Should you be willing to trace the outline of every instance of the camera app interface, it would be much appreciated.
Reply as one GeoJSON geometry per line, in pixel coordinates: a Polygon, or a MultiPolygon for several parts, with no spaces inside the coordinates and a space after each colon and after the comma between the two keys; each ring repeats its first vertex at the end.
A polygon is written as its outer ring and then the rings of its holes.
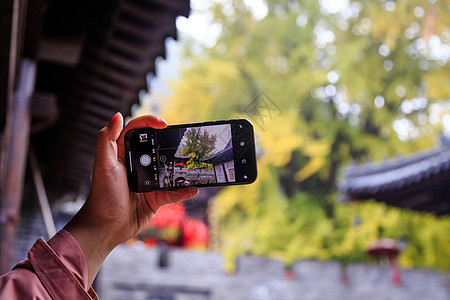
{"type": "Polygon", "coordinates": [[[215,125],[184,128],[168,128],[161,130],[154,130],[151,134],[147,133],[139,133],[139,143],[143,146],[144,144],[148,146],[142,148],[147,149],[146,153],[141,153],[139,162],[144,168],[144,178],[142,178],[144,186],[149,186],[163,188],[206,185],[218,183],[226,183],[235,182],[235,166],[234,168],[231,128],[230,124],[225,124],[221,125],[215,125]]]}

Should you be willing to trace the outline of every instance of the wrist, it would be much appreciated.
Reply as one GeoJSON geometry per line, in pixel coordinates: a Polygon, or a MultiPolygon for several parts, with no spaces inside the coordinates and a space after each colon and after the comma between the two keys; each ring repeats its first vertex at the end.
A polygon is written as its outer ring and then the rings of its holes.
{"type": "Polygon", "coordinates": [[[64,228],[64,229],[70,233],[77,243],[83,254],[88,268],[88,286],[91,285],[103,262],[116,245],[113,241],[112,237],[109,236],[103,232],[102,228],[93,223],[91,218],[84,213],[85,209],[84,206],[69,222],[64,228]]]}

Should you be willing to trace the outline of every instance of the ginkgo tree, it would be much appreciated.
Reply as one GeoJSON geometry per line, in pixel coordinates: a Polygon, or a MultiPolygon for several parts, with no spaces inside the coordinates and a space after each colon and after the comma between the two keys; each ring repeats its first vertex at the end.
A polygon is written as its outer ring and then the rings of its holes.
{"type": "Polygon", "coordinates": [[[200,127],[194,127],[188,129],[185,133],[184,138],[183,147],[179,154],[189,157],[189,159],[187,162],[187,167],[191,169],[197,169],[204,168],[213,169],[212,165],[202,162],[201,159],[208,157],[214,149],[217,139],[217,135],[213,134],[209,134],[206,130],[204,130],[200,127]]]}
{"type": "Polygon", "coordinates": [[[266,255],[284,260],[287,265],[300,258],[336,259],[346,262],[367,260],[365,253],[368,243],[380,237],[388,237],[407,240],[408,245],[400,259],[401,265],[449,269],[450,219],[394,209],[377,203],[343,204],[336,201],[339,197],[336,190],[340,170],[351,161],[379,160],[434,146],[437,135],[447,131],[444,120],[450,121],[450,50],[450,17],[446,1],[398,0],[382,0],[340,1],[344,4],[338,9],[328,7],[329,1],[266,0],[267,14],[262,18],[257,18],[243,0],[230,0],[213,2],[209,9],[213,22],[222,29],[216,43],[213,47],[192,46],[196,41],[185,41],[185,65],[179,79],[172,83],[172,96],[161,104],[161,115],[171,123],[244,117],[253,120],[257,137],[259,178],[254,184],[223,189],[212,203],[212,208],[218,216],[218,246],[230,258],[228,267],[232,268],[232,259],[243,253],[266,255]]]}

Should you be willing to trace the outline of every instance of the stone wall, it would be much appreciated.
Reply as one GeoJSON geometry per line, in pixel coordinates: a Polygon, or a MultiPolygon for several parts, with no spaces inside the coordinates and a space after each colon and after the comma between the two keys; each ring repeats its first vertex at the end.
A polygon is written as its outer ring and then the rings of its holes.
{"type": "Polygon", "coordinates": [[[236,273],[226,274],[223,270],[223,258],[218,253],[206,252],[202,253],[178,249],[170,249],[168,267],[162,268],[158,267],[159,256],[157,248],[132,249],[122,244],[110,255],[101,270],[96,283],[96,288],[102,299],[109,300],[123,299],[150,300],[220,300],[225,299],[240,300],[259,299],[264,300],[268,299],[285,300],[351,299],[409,300],[413,299],[450,300],[449,289],[443,283],[449,279],[439,272],[428,270],[401,270],[402,286],[396,288],[392,285],[389,268],[374,265],[356,264],[348,266],[349,283],[343,283],[341,279],[341,269],[338,263],[306,260],[296,262],[293,266],[292,279],[286,279],[282,262],[261,257],[245,256],[238,259],[236,273]]]}
{"type": "MultiPolygon", "coordinates": [[[[214,170],[210,169],[198,169],[178,168],[174,168],[174,172],[173,177],[174,180],[181,177],[190,182],[190,184],[191,184],[198,181],[199,180],[201,184],[211,183],[215,183],[216,181],[215,177],[214,170]]],[[[160,182],[163,182],[164,176],[164,169],[159,170],[159,178],[160,182]]]]}

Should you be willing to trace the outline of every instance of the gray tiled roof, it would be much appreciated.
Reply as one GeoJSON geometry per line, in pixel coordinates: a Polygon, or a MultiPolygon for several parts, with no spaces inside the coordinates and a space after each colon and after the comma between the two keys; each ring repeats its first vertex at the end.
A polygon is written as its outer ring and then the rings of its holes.
{"type": "Polygon", "coordinates": [[[393,193],[395,193],[395,201],[403,204],[398,206],[414,208],[412,204],[409,206],[407,201],[402,201],[411,198],[417,198],[422,194],[426,193],[427,201],[435,205],[437,201],[445,201],[449,204],[445,192],[445,185],[450,182],[445,178],[450,175],[450,147],[445,146],[439,149],[414,154],[380,162],[347,167],[344,171],[342,179],[339,185],[339,189],[346,200],[363,200],[375,198],[376,200],[390,202],[384,199],[393,198],[393,193]]]}
{"type": "Polygon", "coordinates": [[[59,94],[60,108],[60,120],[56,136],[53,140],[58,145],[52,162],[57,181],[55,186],[77,191],[83,189],[88,181],[93,164],[97,132],[107,124],[113,115],[118,111],[125,115],[129,115],[132,105],[139,102],[138,92],[147,88],[147,74],[155,71],[155,58],[165,56],[165,41],[167,37],[177,38],[177,33],[175,24],[177,16],[189,16],[189,0],[120,0],[122,1],[108,3],[108,9],[104,9],[103,4],[91,4],[98,9],[92,12],[86,23],[84,50],[79,63],[71,72],[71,80],[65,79],[66,85],[59,94]],[[107,20],[102,22],[97,20],[107,20]]]}

